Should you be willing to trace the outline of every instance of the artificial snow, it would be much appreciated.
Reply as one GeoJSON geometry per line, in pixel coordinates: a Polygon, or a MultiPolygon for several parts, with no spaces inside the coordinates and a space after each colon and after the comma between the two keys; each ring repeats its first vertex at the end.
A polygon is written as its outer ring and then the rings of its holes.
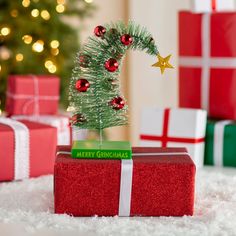
{"type": "Polygon", "coordinates": [[[84,235],[88,236],[93,235],[131,235],[138,236],[161,235],[166,236],[181,235],[194,235],[198,236],[211,235],[236,235],[236,169],[219,169],[211,167],[198,170],[196,181],[196,189],[195,212],[193,217],[186,216],[177,218],[171,217],[144,218],[138,217],[129,218],[109,217],[98,217],[76,218],[66,215],[57,215],[53,214],[53,176],[47,176],[18,182],[0,183],[0,235],[7,235],[2,233],[13,229],[22,230],[26,233],[38,235],[84,235]]]}

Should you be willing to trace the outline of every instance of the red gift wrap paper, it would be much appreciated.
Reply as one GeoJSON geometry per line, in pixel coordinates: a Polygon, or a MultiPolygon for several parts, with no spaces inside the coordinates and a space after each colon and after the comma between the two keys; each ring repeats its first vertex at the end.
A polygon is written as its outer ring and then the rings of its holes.
{"type": "MultiPolygon", "coordinates": [[[[187,154],[175,156],[143,156],[133,157],[133,173],[130,216],[175,216],[192,215],[194,208],[195,169],[195,165],[187,154]]],[[[59,154],[56,160],[54,172],[54,189],[55,213],[61,214],[66,213],[75,216],[113,216],[118,215],[120,186],[121,168],[121,160],[72,159],[69,154],[59,154]]],[[[186,148],[133,148],[133,153],[162,152],[186,152],[186,148]]],[[[58,151],[65,151],[70,152],[71,146],[59,146],[58,151]]]]}
{"type": "MultiPolygon", "coordinates": [[[[236,119],[236,63],[234,62],[236,55],[236,46],[235,42],[236,28],[236,13],[232,12],[216,13],[210,14],[210,20],[209,25],[210,29],[208,34],[209,40],[209,60],[218,60],[220,65],[224,59],[232,61],[223,66],[211,65],[209,69],[209,95],[208,100],[209,112],[209,116],[212,117],[228,119],[236,119]]],[[[204,14],[196,14],[184,11],[179,13],[179,53],[180,57],[203,57],[203,50],[206,39],[202,40],[202,26],[204,14]]],[[[201,99],[203,91],[201,91],[202,83],[202,66],[185,66],[180,63],[179,74],[179,103],[180,107],[195,108],[205,108],[201,106],[201,99]]]]}
{"type": "MultiPolygon", "coordinates": [[[[30,164],[29,177],[37,177],[41,175],[52,174],[54,165],[56,148],[57,142],[57,132],[56,128],[46,125],[25,120],[19,121],[27,126],[29,130],[30,138],[30,153],[29,162],[30,164]]],[[[8,126],[0,123],[0,181],[7,181],[14,180],[14,133],[12,129],[8,126]]]]}
{"type": "Polygon", "coordinates": [[[38,106],[38,114],[57,114],[58,110],[59,94],[59,89],[60,85],[59,82],[59,78],[55,76],[45,75],[36,76],[32,75],[11,75],[8,79],[8,88],[6,106],[6,112],[10,115],[35,115],[36,111],[36,106],[38,106]],[[33,77],[38,80],[38,85],[34,83],[33,77]]]}

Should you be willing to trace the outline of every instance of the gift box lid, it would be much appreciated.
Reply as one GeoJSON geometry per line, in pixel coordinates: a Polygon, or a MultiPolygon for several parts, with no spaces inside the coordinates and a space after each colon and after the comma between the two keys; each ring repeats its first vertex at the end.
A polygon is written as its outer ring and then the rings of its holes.
{"type": "Polygon", "coordinates": [[[166,123],[167,121],[167,131],[166,135],[171,137],[192,138],[203,138],[205,135],[206,119],[207,115],[206,111],[199,109],[175,108],[168,109],[152,107],[147,107],[142,110],[141,125],[141,134],[144,134],[158,136],[163,136],[163,129],[165,122],[165,118],[167,118],[166,123]],[[168,112],[168,118],[164,115],[167,110],[168,112]]]}
{"type": "Polygon", "coordinates": [[[19,120],[26,120],[35,122],[45,124],[58,128],[59,131],[61,131],[65,130],[69,128],[69,117],[61,114],[57,114],[59,115],[15,115],[11,116],[12,119],[19,120]]]}
{"type": "MultiPolygon", "coordinates": [[[[24,124],[31,130],[49,130],[47,129],[55,130],[55,134],[56,132],[56,128],[52,126],[49,125],[36,122],[27,120],[25,119],[19,119],[18,121],[24,124]]],[[[12,129],[8,126],[4,124],[0,123],[0,129],[1,133],[3,131],[11,132],[12,134],[12,129]]]]}
{"type": "Polygon", "coordinates": [[[32,78],[36,78],[38,82],[39,90],[39,94],[42,95],[58,96],[59,92],[60,81],[58,77],[53,75],[10,75],[8,78],[8,92],[10,92],[14,94],[33,95],[35,91],[34,82],[32,78]]]}
{"type": "MultiPolygon", "coordinates": [[[[195,165],[189,155],[186,148],[169,148],[149,147],[133,147],[132,150],[133,156],[132,158],[134,162],[140,162],[138,163],[146,162],[144,163],[152,162],[150,163],[171,164],[181,164],[190,165],[194,167],[195,169],[195,165]],[[138,157],[134,155],[138,153],[138,157]],[[173,156],[168,154],[173,153],[173,156]]],[[[72,158],[69,154],[71,151],[71,146],[58,146],[57,149],[57,153],[56,164],[65,163],[71,164],[78,163],[86,163],[84,162],[98,163],[115,162],[119,162],[122,160],[102,159],[78,159],[72,158]]]]}
{"type": "Polygon", "coordinates": [[[233,11],[235,8],[235,4],[234,0],[191,0],[191,10],[194,12],[200,13],[216,11],[233,11]]]}

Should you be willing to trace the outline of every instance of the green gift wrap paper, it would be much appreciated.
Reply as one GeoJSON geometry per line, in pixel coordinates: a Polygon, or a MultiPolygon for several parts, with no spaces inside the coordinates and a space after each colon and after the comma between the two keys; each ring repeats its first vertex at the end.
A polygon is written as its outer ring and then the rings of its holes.
{"type": "Polygon", "coordinates": [[[205,165],[226,166],[236,167],[236,122],[227,120],[208,120],[207,125],[206,133],[205,154],[204,163],[205,165]]]}

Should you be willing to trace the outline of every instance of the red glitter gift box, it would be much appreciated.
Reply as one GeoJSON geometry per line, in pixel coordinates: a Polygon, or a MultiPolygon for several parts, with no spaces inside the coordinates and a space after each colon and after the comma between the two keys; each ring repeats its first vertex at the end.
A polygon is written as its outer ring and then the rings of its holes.
{"type": "Polygon", "coordinates": [[[179,71],[179,103],[180,107],[195,108],[202,108],[207,110],[210,117],[236,120],[236,46],[235,42],[236,28],[236,12],[227,12],[207,14],[196,14],[185,11],[179,13],[179,62],[180,66],[179,71]]]}
{"type": "Polygon", "coordinates": [[[36,177],[41,175],[52,174],[54,165],[56,148],[57,142],[57,132],[56,128],[46,125],[38,123],[27,121],[26,120],[16,121],[6,118],[0,117],[0,181],[5,181],[18,180],[27,178],[32,177],[36,177]]]}
{"type": "Polygon", "coordinates": [[[195,166],[188,154],[185,148],[133,148],[133,160],[127,160],[77,159],[73,159],[70,154],[71,146],[58,146],[57,158],[54,169],[54,195],[55,213],[61,214],[65,213],[75,216],[113,216],[117,215],[122,216],[175,216],[192,215],[194,208],[195,166]]]}
{"type": "Polygon", "coordinates": [[[57,114],[58,110],[59,96],[59,78],[55,76],[45,75],[46,76],[40,75],[11,75],[8,79],[7,99],[6,104],[6,112],[10,115],[28,115],[57,114]]]}

